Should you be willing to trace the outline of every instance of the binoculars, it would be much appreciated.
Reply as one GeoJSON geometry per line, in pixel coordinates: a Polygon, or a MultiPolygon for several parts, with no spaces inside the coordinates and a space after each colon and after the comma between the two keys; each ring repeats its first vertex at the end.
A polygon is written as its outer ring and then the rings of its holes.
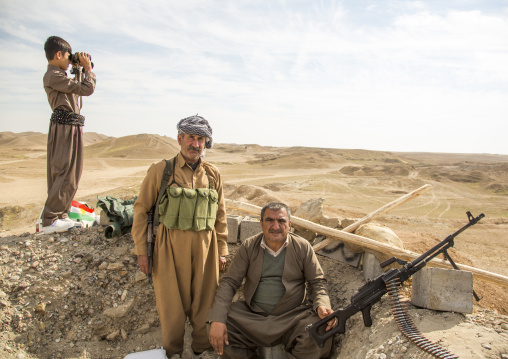
{"type": "MultiPolygon", "coordinates": [[[[75,66],[80,65],[79,57],[79,53],[77,52],[74,53],[69,55],[70,62],[75,66]]],[[[94,66],[93,62],[92,61],[91,64],[92,70],[94,66]]],[[[91,57],[90,55],[90,59],[91,61],[91,57]]]]}

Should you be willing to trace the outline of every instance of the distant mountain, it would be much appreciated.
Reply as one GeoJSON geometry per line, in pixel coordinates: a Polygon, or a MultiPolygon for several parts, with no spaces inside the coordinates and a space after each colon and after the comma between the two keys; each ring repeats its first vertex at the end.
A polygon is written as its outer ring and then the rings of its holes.
{"type": "MultiPolygon", "coordinates": [[[[6,132],[0,132],[0,148],[7,149],[21,150],[21,149],[33,151],[36,150],[46,150],[47,146],[47,134],[36,132],[24,132],[20,133],[6,132]]],[[[84,132],[84,146],[111,139],[112,137],[92,132],[84,132]]]]}
{"type": "Polygon", "coordinates": [[[21,150],[21,149],[30,151],[37,150],[45,150],[47,141],[47,135],[42,133],[34,132],[24,132],[20,133],[6,132],[0,132],[0,149],[12,149],[21,150]]]}
{"type": "Polygon", "coordinates": [[[108,136],[94,132],[85,132],[84,135],[84,146],[88,146],[95,143],[105,141],[113,138],[114,137],[108,136]]]}
{"type": "Polygon", "coordinates": [[[168,155],[176,154],[180,149],[177,141],[171,138],[158,135],[148,134],[140,134],[116,138],[112,138],[86,146],[85,157],[102,157],[135,158],[144,159],[151,158],[160,159],[168,157],[168,155]]]}

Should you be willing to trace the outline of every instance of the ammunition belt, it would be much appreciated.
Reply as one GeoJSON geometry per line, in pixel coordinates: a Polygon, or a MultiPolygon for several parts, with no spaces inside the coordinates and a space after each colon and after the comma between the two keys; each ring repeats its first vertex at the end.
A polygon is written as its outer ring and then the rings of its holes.
{"type": "Polygon", "coordinates": [[[403,334],[415,344],[435,357],[441,359],[457,359],[459,358],[439,345],[428,340],[416,327],[408,313],[405,304],[400,301],[399,287],[399,283],[397,279],[392,279],[386,283],[391,303],[391,311],[395,318],[397,325],[403,334]]]}
{"type": "Polygon", "coordinates": [[[55,123],[67,125],[85,126],[84,125],[85,117],[81,115],[61,109],[56,109],[53,113],[50,120],[55,123]]]}

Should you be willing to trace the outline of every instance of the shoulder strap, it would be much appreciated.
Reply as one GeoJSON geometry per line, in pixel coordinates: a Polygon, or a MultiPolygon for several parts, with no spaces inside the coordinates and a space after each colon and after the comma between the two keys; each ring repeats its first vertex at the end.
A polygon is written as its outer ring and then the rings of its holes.
{"type": "MultiPolygon", "coordinates": [[[[171,160],[165,160],[166,164],[161,182],[157,200],[154,206],[154,223],[153,221],[154,226],[158,226],[159,224],[159,214],[158,209],[159,203],[169,182],[170,177],[171,179],[172,171],[171,160]]],[[[176,156],[173,160],[174,163],[176,158],[176,156]]]]}

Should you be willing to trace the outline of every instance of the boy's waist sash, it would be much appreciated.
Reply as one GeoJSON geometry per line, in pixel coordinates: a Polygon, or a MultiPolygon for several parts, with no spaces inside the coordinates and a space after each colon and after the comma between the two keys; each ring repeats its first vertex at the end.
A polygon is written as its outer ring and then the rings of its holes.
{"type": "Polygon", "coordinates": [[[67,125],[85,126],[84,125],[85,117],[81,115],[61,109],[55,109],[52,115],[50,120],[55,123],[67,125]]]}

